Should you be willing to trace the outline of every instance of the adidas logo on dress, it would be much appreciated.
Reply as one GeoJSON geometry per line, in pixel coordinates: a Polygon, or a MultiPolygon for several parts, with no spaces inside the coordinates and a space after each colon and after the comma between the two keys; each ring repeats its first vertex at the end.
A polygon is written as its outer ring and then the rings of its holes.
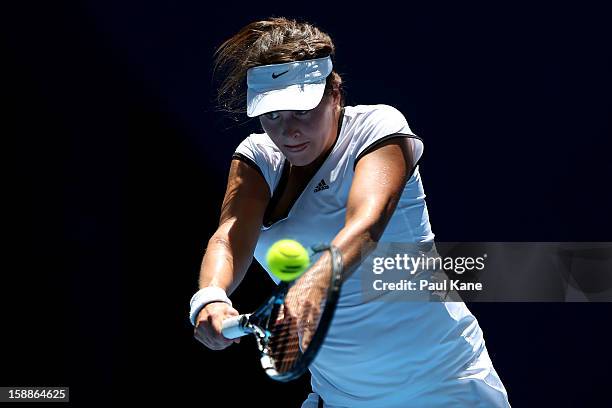
{"type": "Polygon", "coordinates": [[[314,190],[315,193],[326,189],[329,189],[329,187],[322,178],[321,180],[314,190]]]}

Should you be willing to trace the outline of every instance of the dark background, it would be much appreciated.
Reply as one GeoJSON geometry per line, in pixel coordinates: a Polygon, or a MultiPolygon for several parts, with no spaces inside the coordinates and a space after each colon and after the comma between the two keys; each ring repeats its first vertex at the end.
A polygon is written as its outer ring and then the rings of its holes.
{"type": "MultiPolygon", "coordinates": [[[[5,265],[3,269],[0,386],[69,385],[73,405],[88,406],[122,401],[196,403],[200,406],[218,406],[211,398],[228,394],[236,402],[247,403],[270,390],[281,394],[271,406],[298,406],[307,392],[308,378],[292,384],[273,384],[259,369],[254,345],[249,341],[222,352],[210,352],[194,340],[187,316],[189,298],[196,289],[199,264],[208,239],[215,229],[232,151],[258,123],[236,126],[213,111],[212,55],[215,47],[250,21],[274,15],[303,18],[320,26],[336,40],[337,68],[345,80],[348,105],[386,103],[401,109],[414,131],[426,141],[421,169],[433,228],[439,241],[612,241],[609,140],[610,133],[610,27],[606,11],[578,3],[561,6],[470,4],[437,7],[373,5],[276,3],[275,9],[253,2],[250,8],[228,3],[149,1],[26,2],[2,13],[3,115],[4,186],[5,265]]],[[[489,351],[514,406],[584,407],[609,405],[610,323],[611,304],[470,304],[482,327],[489,351]]],[[[248,311],[265,296],[272,284],[255,266],[233,298],[239,310],[248,311]]]]}

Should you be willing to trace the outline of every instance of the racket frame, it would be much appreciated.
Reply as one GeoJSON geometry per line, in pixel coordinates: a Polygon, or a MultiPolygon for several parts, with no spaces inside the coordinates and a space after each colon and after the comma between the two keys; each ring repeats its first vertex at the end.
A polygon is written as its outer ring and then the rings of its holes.
{"type": "Polygon", "coordinates": [[[317,253],[329,250],[331,259],[331,271],[330,282],[327,289],[327,295],[323,312],[319,320],[316,331],[305,352],[301,354],[291,370],[281,373],[276,370],[274,360],[266,350],[267,343],[270,333],[265,328],[270,318],[275,317],[273,309],[283,303],[286,295],[293,283],[282,282],[267,302],[250,315],[244,315],[239,324],[241,329],[246,333],[252,333],[256,338],[258,348],[260,352],[260,362],[265,372],[271,379],[282,382],[292,381],[302,376],[316,356],[325,338],[332,320],[339,297],[342,283],[343,266],[342,261],[342,255],[338,248],[332,245],[324,244],[319,244],[312,247],[313,252],[317,253]]]}

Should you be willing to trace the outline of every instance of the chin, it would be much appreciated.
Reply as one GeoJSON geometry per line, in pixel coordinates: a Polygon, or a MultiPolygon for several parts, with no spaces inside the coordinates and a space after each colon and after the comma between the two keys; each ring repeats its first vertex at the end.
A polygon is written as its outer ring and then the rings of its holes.
{"type": "Polygon", "coordinates": [[[308,157],[299,157],[288,155],[286,155],[286,156],[290,163],[294,166],[306,166],[310,164],[314,161],[314,158],[308,157]]]}
{"type": "Polygon", "coordinates": [[[312,163],[314,161],[310,160],[310,161],[302,159],[298,159],[288,158],[289,162],[294,166],[306,166],[312,163]]]}

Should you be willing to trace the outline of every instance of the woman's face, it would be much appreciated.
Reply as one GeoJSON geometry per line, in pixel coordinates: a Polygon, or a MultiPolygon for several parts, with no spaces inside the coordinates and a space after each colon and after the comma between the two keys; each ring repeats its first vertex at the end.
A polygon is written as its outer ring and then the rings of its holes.
{"type": "Polygon", "coordinates": [[[324,96],[318,106],[308,111],[276,111],[259,116],[261,124],[264,130],[293,166],[305,166],[311,163],[330,148],[335,139],[337,128],[337,111],[338,98],[335,93],[330,96],[324,96]]]}

